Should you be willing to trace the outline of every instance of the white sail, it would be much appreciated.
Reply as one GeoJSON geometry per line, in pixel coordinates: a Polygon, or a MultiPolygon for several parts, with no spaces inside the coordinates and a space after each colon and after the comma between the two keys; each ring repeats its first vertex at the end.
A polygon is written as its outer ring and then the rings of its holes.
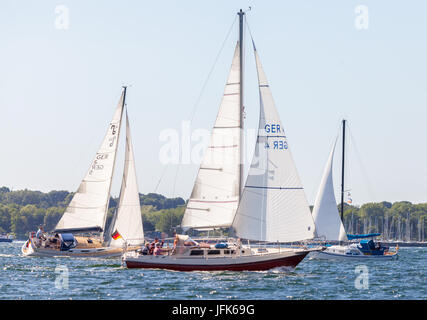
{"type": "Polygon", "coordinates": [[[125,90],[123,90],[121,97],[101,146],[96,154],[88,171],[62,217],[55,228],[56,231],[103,231],[105,226],[105,221],[110,195],[110,191],[119,137],[125,96],[125,90]]]}
{"type": "Polygon", "coordinates": [[[254,155],[238,209],[233,224],[237,236],[243,238],[252,240],[290,242],[314,238],[315,226],[304,191],[295,166],[281,122],[270,91],[266,77],[262,68],[258,54],[254,46],[258,76],[260,99],[260,110],[259,131],[254,155]]]}
{"type": "Polygon", "coordinates": [[[128,245],[139,245],[144,243],[144,237],[142,221],[138,187],[136,174],[134,154],[130,131],[128,116],[126,112],[126,142],[125,163],[120,195],[119,204],[116,215],[112,222],[111,232],[113,233],[117,231],[121,237],[113,240],[110,233],[110,246],[115,247],[122,247],[125,240],[128,245]]]}
{"type": "Polygon", "coordinates": [[[328,240],[337,241],[348,241],[346,232],[338,212],[337,205],[334,193],[333,178],[332,173],[334,150],[335,150],[336,140],[329,155],[329,157],[323,175],[313,208],[313,216],[316,227],[316,233],[318,237],[324,237],[328,240]]]}
{"type": "Polygon", "coordinates": [[[241,131],[240,122],[240,64],[239,43],[237,43],[231,68],[225,88],[220,108],[212,131],[210,143],[206,151],[198,173],[192,193],[187,205],[181,225],[183,228],[206,229],[218,227],[230,227],[239,202],[240,176],[241,131]]]}

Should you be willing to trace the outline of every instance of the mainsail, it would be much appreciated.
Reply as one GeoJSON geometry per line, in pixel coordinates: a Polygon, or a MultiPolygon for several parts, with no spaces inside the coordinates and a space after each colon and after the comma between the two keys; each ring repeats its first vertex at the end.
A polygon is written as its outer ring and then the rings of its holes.
{"type": "Polygon", "coordinates": [[[138,245],[144,243],[144,237],[138,188],[135,165],[133,147],[131,139],[130,129],[128,116],[126,111],[126,142],[125,163],[123,177],[120,194],[119,206],[111,224],[110,233],[108,236],[110,240],[110,246],[117,247],[122,247],[125,240],[128,245],[138,245]],[[122,236],[114,240],[111,238],[111,234],[116,231],[122,236]]]}
{"type": "Polygon", "coordinates": [[[330,153],[323,175],[313,209],[313,216],[315,223],[317,236],[327,238],[324,240],[341,241],[348,241],[347,236],[342,222],[340,218],[334,193],[333,179],[332,175],[333,159],[336,142],[335,142],[330,153]]]}
{"type": "Polygon", "coordinates": [[[206,229],[224,227],[230,227],[238,205],[240,193],[240,162],[242,149],[241,142],[240,78],[240,48],[238,42],[236,46],[231,68],[225,88],[219,111],[212,131],[210,143],[205,153],[197,176],[196,181],[181,224],[182,228],[206,229]]]}
{"type": "Polygon", "coordinates": [[[252,240],[290,242],[314,238],[315,226],[304,191],[295,166],[289,147],[286,136],[273,100],[272,95],[257,52],[254,47],[258,78],[260,98],[260,115],[258,135],[254,155],[238,209],[233,222],[233,227],[237,236],[243,238],[252,240]]]}
{"type": "Polygon", "coordinates": [[[122,116],[125,100],[126,88],[124,88],[120,99],[112,120],[100,148],[96,154],[88,171],[62,217],[55,228],[55,232],[99,231],[103,231],[105,227],[105,221],[110,195],[111,183],[113,175],[118,143],[122,116]]]}

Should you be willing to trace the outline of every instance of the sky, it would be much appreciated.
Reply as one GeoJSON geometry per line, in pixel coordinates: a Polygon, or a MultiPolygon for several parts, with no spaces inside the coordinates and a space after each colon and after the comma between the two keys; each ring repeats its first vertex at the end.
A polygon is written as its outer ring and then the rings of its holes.
{"type": "MultiPolygon", "coordinates": [[[[124,84],[129,85],[127,103],[135,154],[140,193],[158,192],[168,196],[190,197],[199,164],[188,160],[184,152],[179,163],[165,164],[161,154],[166,142],[163,138],[173,131],[181,140],[198,130],[209,133],[217,114],[238,34],[237,24],[233,22],[239,9],[247,10],[247,20],[269,82],[308,201],[313,204],[330,149],[340,130],[340,123],[343,118],[348,120],[346,187],[354,204],[382,201],[409,201],[417,203],[427,202],[427,43],[425,39],[427,25],[425,1],[363,0],[244,1],[240,0],[89,1],[79,0],[48,1],[6,0],[0,2],[0,102],[2,149],[0,161],[0,185],[17,190],[76,190],[85,174],[105,134],[124,84]]],[[[245,33],[245,125],[250,135],[258,125],[259,101],[254,60],[250,44],[250,35],[245,33]]],[[[118,196],[123,158],[122,142],[111,195],[118,196]]],[[[338,198],[340,186],[340,157],[334,162],[334,181],[338,198]]],[[[249,138],[247,148],[250,161],[254,141],[249,138]]],[[[190,141],[190,151],[197,146],[198,141],[190,141]]],[[[181,144],[179,151],[188,150],[187,145],[181,144]]]]}

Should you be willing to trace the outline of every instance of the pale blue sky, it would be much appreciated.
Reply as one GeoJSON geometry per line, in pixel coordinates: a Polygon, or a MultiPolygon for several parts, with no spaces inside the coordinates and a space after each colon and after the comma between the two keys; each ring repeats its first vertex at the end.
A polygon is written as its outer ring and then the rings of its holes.
{"type": "MultiPolygon", "coordinates": [[[[314,201],[326,159],[343,117],[347,118],[364,167],[362,172],[350,142],[348,181],[354,203],[407,200],[415,203],[427,201],[427,25],[425,1],[364,0],[248,1],[233,0],[197,1],[93,1],[75,0],[55,1],[5,0],[0,3],[0,99],[2,148],[0,184],[18,189],[49,191],[53,189],[75,191],[88,168],[105,132],[120,94],[122,84],[132,84],[128,92],[128,107],[137,163],[138,179],[141,193],[153,192],[165,167],[159,160],[159,150],[165,144],[159,140],[160,132],[169,128],[180,130],[182,122],[190,119],[194,105],[238,9],[252,7],[248,20],[284,126],[298,171],[311,205],[314,201]],[[65,5],[69,10],[69,30],[55,29],[55,7],[65,5]],[[367,30],[357,30],[355,8],[360,5],[368,6],[369,25],[367,30]]],[[[203,93],[191,127],[210,129],[217,113],[237,37],[237,25],[235,25],[203,93]]],[[[156,192],[189,198],[197,170],[197,165],[180,165],[175,193],[173,187],[177,165],[169,165],[156,192]]],[[[246,93],[247,128],[255,128],[258,120],[258,97],[253,55],[246,45],[246,93]]],[[[123,155],[118,158],[113,195],[119,194],[123,155]]],[[[335,175],[337,191],[339,187],[339,175],[335,175]]]]}

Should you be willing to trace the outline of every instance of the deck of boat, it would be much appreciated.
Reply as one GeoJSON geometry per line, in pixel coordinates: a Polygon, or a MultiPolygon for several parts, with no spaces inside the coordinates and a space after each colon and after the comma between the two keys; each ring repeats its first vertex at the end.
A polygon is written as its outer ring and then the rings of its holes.
{"type": "Polygon", "coordinates": [[[79,236],[75,236],[76,242],[77,240],[77,244],[76,248],[81,249],[99,248],[103,248],[102,243],[99,239],[88,237],[79,236]]]}

